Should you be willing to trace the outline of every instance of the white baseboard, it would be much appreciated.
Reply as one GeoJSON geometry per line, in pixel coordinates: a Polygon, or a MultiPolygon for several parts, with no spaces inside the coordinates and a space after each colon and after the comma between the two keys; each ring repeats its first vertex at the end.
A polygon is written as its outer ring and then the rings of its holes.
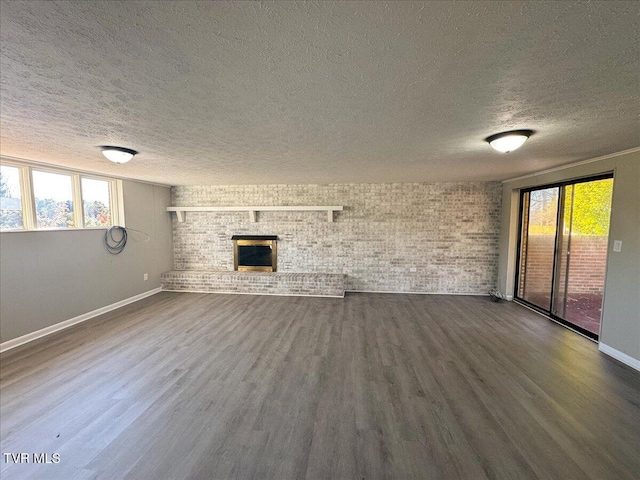
{"type": "Polygon", "coordinates": [[[218,294],[255,295],[276,296],[299,297],[304,297],[327,298],[344,298],[344,293],[341,295],[323,295],[307,294],[285,293],[273,293],[251,292],[216,291],[194,290],[190,289],[186,290],[181,290],[161,289],[165,292],[182,293],[195,293],[218,294]]]}
{"type": "Polygon", "coordinates": [[[607,345],[600,342],[598,346],[599,351],[606,354],[619,361],[639,371],[640,371],[640,360],[634,358],[607,345]]]}
{"type": "Polygon", "coordinates": [[[161,292],[162,288],[156,288],[120,301],[83,314],[36,331],[8,341],[0,343],[0,353],[1,353],[24,344],[70,327],[77,324],[124,306],[161,292]]]}

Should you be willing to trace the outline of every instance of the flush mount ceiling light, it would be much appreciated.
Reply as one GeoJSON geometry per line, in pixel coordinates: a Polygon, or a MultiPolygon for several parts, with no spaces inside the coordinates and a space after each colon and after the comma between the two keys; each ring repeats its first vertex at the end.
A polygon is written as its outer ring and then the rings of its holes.
{"type": "Polygon", "coordinates": [[[112,146],[100,146],[103,155],[109,160],[115,163],[122,164],[127,162],[131,160],[138,152],[132,149],[122,147],[112,146]]]}
{"type": "Polygon", "coordinates": [[[513,130],[492,135],[484,139],[496,150],[503,153],[509,153],[521,147],[534,132],[531,130],[513,130]]]}

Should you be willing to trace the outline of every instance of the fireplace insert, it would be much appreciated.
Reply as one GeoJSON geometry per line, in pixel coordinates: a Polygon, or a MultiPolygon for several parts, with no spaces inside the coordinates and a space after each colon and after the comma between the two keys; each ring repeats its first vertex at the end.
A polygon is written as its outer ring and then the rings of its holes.
{"type": "Polygon", "coordinates": [[[252,271],[275,272],[277,268],[277,236],[239,235],[234,235],[232,239],[234,243],[234,270],[239,271],[252,271]]]}

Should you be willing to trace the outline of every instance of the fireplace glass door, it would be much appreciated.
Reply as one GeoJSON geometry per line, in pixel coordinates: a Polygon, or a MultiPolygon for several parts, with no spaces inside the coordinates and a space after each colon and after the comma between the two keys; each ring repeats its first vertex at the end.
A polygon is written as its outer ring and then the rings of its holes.
{"type": "Polygon", "coordinates": [[[234,269],[237,271],[251,271],[276,272],[276,265],[277,253],[276,246],[277,244],[275,240],[259,239],[234,239],[234,269]]]}

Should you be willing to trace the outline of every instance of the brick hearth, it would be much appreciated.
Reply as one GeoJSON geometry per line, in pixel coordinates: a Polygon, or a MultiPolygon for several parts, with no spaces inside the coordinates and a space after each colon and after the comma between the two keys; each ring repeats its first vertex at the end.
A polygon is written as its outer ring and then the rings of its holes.
{"type": "Polygon", "coordinates": [[[263,294],[316,296],[333,297],[343,297],[345,289],[345,274],[306,273],[265,272],[217,271],[191,270],[167,271],[161,275],[162,289],[168,291],[186,291],[197,292],[263,294]]]}

